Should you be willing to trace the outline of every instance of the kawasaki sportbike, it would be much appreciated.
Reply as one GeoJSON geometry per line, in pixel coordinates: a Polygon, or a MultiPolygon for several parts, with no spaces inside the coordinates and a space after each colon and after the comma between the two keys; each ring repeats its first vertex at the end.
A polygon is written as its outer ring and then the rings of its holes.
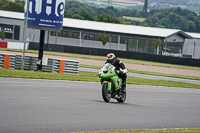
{"type": "Polygon", "coordinates": [[[99,71],[99,76],[102,87],[102,96],[105,102],[108,102],[112,99],[110,98],[115,98],[115,95],[118,94],[120,95],[120,98],[115,99],[119,102],[123,103],[126,99],[126,91],[121,92],[122,79],[118,77],[117,73],[119,73],[119,70],[116,70],[114,66],[112,64],[108,63],[106,63],[104,67],[99,71]]]}

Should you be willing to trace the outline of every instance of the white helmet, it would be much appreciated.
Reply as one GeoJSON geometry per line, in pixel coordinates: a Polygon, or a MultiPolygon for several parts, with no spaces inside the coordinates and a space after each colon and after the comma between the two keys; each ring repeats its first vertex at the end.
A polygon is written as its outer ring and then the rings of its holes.
{"type": "Polygon", "coordinates": [[[107,56],[107,63],[109,63],[113,64],[114,63],[116,58],[114,54],[113,53],[109,53],[107,56]]]}

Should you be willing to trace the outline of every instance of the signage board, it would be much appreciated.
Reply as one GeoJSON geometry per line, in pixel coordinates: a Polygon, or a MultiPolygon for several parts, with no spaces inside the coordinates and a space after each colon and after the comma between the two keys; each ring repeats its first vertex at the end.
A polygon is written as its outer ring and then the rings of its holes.
{"type": "Polygon", "coordinates": [[[26,19],[27,17],[27,27],[32,28],[34,28],[44,30],[57,31],[61,29],[62,29],[63,19],[65,7],[65,0],[26,0],[24,18],[24,22],[26,25],[26,19]],[[28,14],[26,17],[27,10],[28,12],[28,14]],[[28,10],[27,9],[27,3],[28,5],[28,10]]]}

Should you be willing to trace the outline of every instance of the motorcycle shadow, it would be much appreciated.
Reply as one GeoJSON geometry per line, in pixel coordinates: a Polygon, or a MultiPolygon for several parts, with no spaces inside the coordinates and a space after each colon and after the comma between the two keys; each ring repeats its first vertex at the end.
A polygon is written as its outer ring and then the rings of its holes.
{"type": "Polygon", "coordinates": [[[112,100],[109,102],[105,102],[102,100],[89,100],[89,101],[101,103],[110,104],[124,105],[128,105],[137,106],[135,104],[129,103],[126,102],[122,103],[112,100]]]}

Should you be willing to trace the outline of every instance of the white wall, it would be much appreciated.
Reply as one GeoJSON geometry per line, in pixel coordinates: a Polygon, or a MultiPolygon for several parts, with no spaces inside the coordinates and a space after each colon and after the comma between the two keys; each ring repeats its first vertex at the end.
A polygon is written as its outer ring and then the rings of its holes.
{"type": "Polygon", "coordinates": [[[183,47],[183,55],[191,55],[192,57],[193,58],[200,59],[200,39],[186,39],[184,44],[183,47]]]}
{"type": "MultiPolygon", "coordinates": [[[[81,45],[80,43],[80,39],[76,39],[72,38],[61,37],[49,36],[49,44],[58,44],[66,45],[75,46],[80,46],[85,47],[98,48],[113,49],[118,50],[118,43],[112,43],[108,42],[105,46],[103,46],[101,41],[86,40],[82,39],[81,40],[81,45]],[[57,43],[56,42],[56,37],[57,39],[57,43]]],[[[126,51],[126,44],[120,44],[120,50],[122,50],[126,51]]],[[[46,41],[45,42],[46,44],[46,41]]]]}
{"type": "MultiPolygon", "coordinates": [[[[24,43],[16,42],[8,42],[7,48],[10,49],[24,49],[24,43]]],[[[27,42],[25,48],[27,51],[28,47],[28,43],[27,42]]]]}
{"type": "Polygon", "coordinates": [[[172,36],[171,36],[167,38],[167,42],[184,42],[185,37],[184,39],[182,36],[178,35],[174,35],[172,36]]]}

